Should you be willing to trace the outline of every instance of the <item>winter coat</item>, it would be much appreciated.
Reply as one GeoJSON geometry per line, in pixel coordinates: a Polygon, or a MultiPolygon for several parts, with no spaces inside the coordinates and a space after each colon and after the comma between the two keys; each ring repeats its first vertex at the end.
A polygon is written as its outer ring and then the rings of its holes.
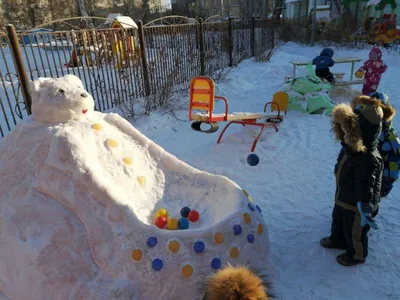
{"type": "Polygon", "coordinates": [[[369,58],[358,71],[365,72],[364,77],[366,82],[370,82],[375,84],[378,86],[382,75],[387,69],[387,65],[383,62],[382,57],[382,50],[377,47],[373,47],[370,52],[369,54],[369,58]]]}
{"type": "Polygon", "coordinates": [[[328,69],[328,71],[330,66],[331,68],[335,64],[332,58],[334,54],[334,51],[330,48],[326,48],[324,49],[323,49],[320,55],[314,58],[312,64],[315,65],[316,65],[316,70],[328,69]]]}
{"type": "Polygon", "coordinates": [[[335,169],[336,183],[335,204],[345,209],[357,212],[357,202],[361,202],[363,211],[372,213],[377,210],[380,200],[381,189],[383,170],[383,160],[378,150],[379,138],[382,128],[382,119],[386,117],[382,103],[376,99],[366,96],[360,96],[353,101],[352,106],[345,104],[340,104],[335,107],[332,112],[332,129],[335,134],[337,139],[342,143],[342,149],[338,157],[335,169]]]}

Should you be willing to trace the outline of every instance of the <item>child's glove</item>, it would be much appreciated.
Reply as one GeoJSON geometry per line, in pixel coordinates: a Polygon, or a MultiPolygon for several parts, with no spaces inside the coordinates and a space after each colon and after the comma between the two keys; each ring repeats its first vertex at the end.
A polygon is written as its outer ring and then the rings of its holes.
{"type": "Polygon", "coordinates": [[[359,72],[358,70],[355,74],[356,78],[362,78],[364,74],[363,72],[359,70],[359,72]]]}
{"type": "Polygon", "coordinates": [[[376,230],[379,228],[377,223],[370,213],[365,213],[362,211],[362,207],[361,202],[358,202],[357,205],[358,211],[360,212],[361,218],[361,226],[364,227],[367,223],[372,229],[376,230]]]}

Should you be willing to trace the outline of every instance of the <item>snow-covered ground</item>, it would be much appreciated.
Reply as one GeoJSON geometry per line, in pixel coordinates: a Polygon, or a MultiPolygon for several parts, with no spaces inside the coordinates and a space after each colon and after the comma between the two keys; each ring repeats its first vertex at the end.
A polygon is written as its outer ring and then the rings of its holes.
{"type": "MultiPolygon", "coordinates": [[[[333,299],[337,300],[400,299],[400,228],[398,224],[400,189],[400,183],[396,184],[390,196],[382,202],[379,217],[380,229],[370,233],[370,254],[365,265],[347,269],[337,264],[335,258],[341,251],[323,249],[319,244],[319,239],[329,234],[335,187],[333,168],[340,148],[330,132],[330,117],[289,112],[278,133],[265,133],[256,150],[260,158],[260,164],[254,168],[247,165],[246,158],[250,151],[252,140],[252,129],[231,126],[220,145],[215,144],[219,134],[203,134],[192,131],[189,122],[182,122],[171,116],[155,114],[137,121],[134,125],[143,133],[168,151],[197,168],[227,176],[249,191],[252,196],[261,203],[266,223],[269,227],[271,246],[271,259],[274,265],[274,276],[273,285],[276,296],[280,299],[333,299]]],[[[284,76],[291,74],[292,68],[288,61],[293,59],[310,60],[321,51],[321,47],[303,47],[293,44],[286,44],[279,48],[269,63],[244,62],[230,72],[226,80],[217,84],[217,94],[226,97],[229,102],[230,111],[260,111],[265,103],[271,99],[273,94],[282,88],[284,76]]],[[[394,106],[398,108],[400,91],[399,79],[400,61],[398,54],[390,54],[384,50],[383,58],[389,67],[380,84],[380,90],[389,95],[394,106]]],[[[368,50],[335,50],[335,57],[360,57],[367,60],[368,50]]],[[[332,67],[334,71],[350,73],[350,65],[343,64],[332,67]]],[[[187,121],[187,111],[177,112],[177,118],[187,121]]],[[[400,124],[398,116],[394,123],[400,131],[400,124]]],[[[180,99],[187,102],[187,94],[180,99]]],[[[361,86],[354,86],[355,90],[361,90],[361,86]]]]}

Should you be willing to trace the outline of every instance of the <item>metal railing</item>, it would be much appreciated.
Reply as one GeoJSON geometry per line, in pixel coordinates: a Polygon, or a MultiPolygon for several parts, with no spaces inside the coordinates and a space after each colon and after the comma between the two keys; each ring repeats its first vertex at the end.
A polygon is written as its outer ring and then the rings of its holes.
{"type": "Polygon", "coordinates": [[[195,76],[202,75],[214,76],[216,71],[238,64],[244,59],[254,56],[274,47],[274,29],[269,20],[253,20],[246,22],[235,22],[231,20],[224,22],[204,23],[200,20],[196,23],[144,27],[142,22],[138,21],[138,28],[96,29],[27,33],[17,34],[12,26],[8,26],[8,34],[0,33],[2,42],[0,46],[0,138],[3,137],[17,125],[19,121],[29,115],[31,102],[29,82],[41,77],[60,77],[70,73],[78,76],[95,99],[96,110],[105,111],[122,104],[142,101],[148,111],[163,105],[162,101],[147,106],[149,96],[160,94],[167,88],[187,83],[195,76]]]}

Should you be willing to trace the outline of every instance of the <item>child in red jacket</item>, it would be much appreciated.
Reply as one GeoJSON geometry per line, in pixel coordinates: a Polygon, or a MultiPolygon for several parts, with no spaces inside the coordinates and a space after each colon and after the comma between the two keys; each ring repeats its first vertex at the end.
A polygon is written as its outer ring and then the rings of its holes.
{"type": "Polygon", "coordinates": [[[379,85],[382,74],[387,70],[387,65],[383,62],[382,57],[382,53],[381,49],[377,47],[373,47],[369,54],[369,59],[364,64],[356,73],[357,77],[361,78],[364,73],[364,79],[365,79],[362,91],[363,95],[368,95],[376,91],[379,85]]]}

